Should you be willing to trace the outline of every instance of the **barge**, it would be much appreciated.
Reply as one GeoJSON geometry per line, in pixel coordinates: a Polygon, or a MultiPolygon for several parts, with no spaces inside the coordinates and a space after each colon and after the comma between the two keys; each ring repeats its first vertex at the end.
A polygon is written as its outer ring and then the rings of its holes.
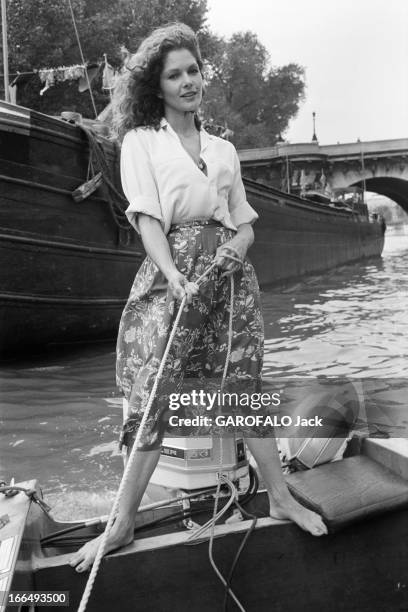
{"type": "MultiPolygon", "coordinates": [[[[2,263],[0,277],[0,355],[25,354],[51,344],[111,340],[115,338],[120,317],[136,272],[144,256],[143,247],[136,233],[124,219],[123,213],[126,206],[120,186],[118,147],[104,135],[109,130],[99,121],[84,121],[83,126],[0,101],[0,254],[2,263]],[[97,176],[90,153],[92,147],[104,159],[103,177],[97,176]],[[79,188],[90,186],[88,197],[79,202],[73,199],[79,188]]],[[[363,258],[381,255],[385,235],[379,221],[316,201],[289,194],[243,177],[249,201],[261,217],[255,226],[256,240],[249,253],[262,286],[287,282],[293,279],[363,258]]]]}

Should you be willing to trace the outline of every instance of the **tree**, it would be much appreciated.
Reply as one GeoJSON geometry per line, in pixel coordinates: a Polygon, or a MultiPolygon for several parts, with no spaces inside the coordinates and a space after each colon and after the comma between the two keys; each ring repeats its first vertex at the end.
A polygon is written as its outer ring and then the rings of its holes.
{"type": "Polygon", "coordinates": [[[297,115],[300,103],[304,100],[304,91],[305,87],[304,76],[304,69],[298,65],[293,63],[282,67],[271,69],[266,80],[264,89],[265,93],[265,103],[262,111],[261,120],[267,125],[269,130],[277,136],[285,131],[288,125],[290,119],[297,115]]]}
{"type": "Polygon", "coordinates": [[[208,73],[209,82],[205,99],[205,110],[213,123],[225,125],[234,132],[233,141],[239,148],[267,146],[275,143],[279,135],[286,130],[290,119],[295,116],[304,95],[304,69],[296,64],[289,64],[279,68],[269,67],[270,59],[266,49],[260,42],[255,34],[248,32],[234,34],[229,41],[213,38],[212,43],[212,54],[209,60],[208,73]]]}
{"type": "MultiPolygon", "coordinates": [[[[106,53],[112,66],[120,67],[122,60],[120,49],[123,44],[131,51],[135,51],[143,38],[156,26],[171,21],[183,21],[197,31],[203,26],[207,9],[207,0],[111,0],[71,0],[85,61],[100,63],[106,53]]],[[[81,58],[76,39],[68,1],[54,0],[8,0],[8,28],[10,73],[31,72],[38,69],[81,64],[81,58]]],[[[43,86],[37,75],[27,75],[27,79],[20,79],[18,103],[50,114],[58,113],[62,110],[77,110],[87,116],[93,116],[93,110],[88,92],[78,93],[78,83],[73,82],[61,83],[51,88],[41,97],[39,93],[43,86]]],[[[98,112],[109,102],[109,95],[100,92],[100,81],[94,89],[98,112]]]]}
{"type": "MultiPolygon", "coordinates": [[[[131,52],[135,52],[142,39],[155,27],[170,21],[184,21],[197,32],[206,66],[207,83],[202,112],[210,123],[226,127],[233,131],[232,141],[240,148],[273,145],[295,115],[304,95],[304,69],[295,64],[272,68],[266,48],[252,31],[235,33],[229,40],[214,35],[206,25],[207,0],[92,0],[71,0],[85,61],[101,64],[105,53],[113,67],[119,68],[122,62],[121,47],[125,46],[131,52]]],[[[78,93],[78,82],[69,81],[50,87],[41,97],[40,92],[43,86],[35,70],[82,63],[77,43],[68,0],[7,0],[9,35],[10,73],[25,72],[30,73],[19,78],[18,103],[51,114],[58,114],[64,110],[75,110],[90,118],[94,113],[88,92],[78,93]]],[[[101,71],[92,86],[98,113],[109,103],[109,95],[101,89],[101,71]]]]}

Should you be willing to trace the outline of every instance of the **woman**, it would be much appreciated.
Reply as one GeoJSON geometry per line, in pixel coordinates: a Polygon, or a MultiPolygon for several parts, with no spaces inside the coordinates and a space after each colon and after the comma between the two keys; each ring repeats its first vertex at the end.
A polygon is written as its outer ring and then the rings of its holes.
{"type": "MultiPolygon", "coordinates": [[[[258,216],[246,201],[237,153],[230,143],[208,134],[201,129],[197,114],[203,95],[202,61],[196,37],[191,29],[182,24],[171,24],[153,32],[142,44],[115,91],[114,106],[116,130],[122,140],[121,171],[123,188],[129,202],[127,217],[141,236],[147,255],[137,275],[121,320],[118,342],[117,381],[130,405],[122,434],[122,444],[131,449],[181,300],[185,296],[187,302],[170,352],[156,397],[133,463],[128,485],[122,497],[119,512],[107,542],[105,553],[132,541],[135,515],[150,478],[158,462],[161,442],[168,420],[168,395],[192,381],[195,388],[219,387],[226,357],[230,298],[228,277],[233,274],[235,282],[231,356],[228,367],[227,386],[236,390],[241,384],[246,393],[259,390],[262,364],[263,327],[256,276],[245,254],[254,240],[252,225],[258,216]],[[195,281],[215,259],[217,266],[199,287],[195,281]]],[[[284,481],[274,438],[248,437],[246,441],[258,465],[269,492],[271,517],[294,520],[299,526],[315,535],[327,533],[326,527],[319,516],[300,505],[291,497],[284,481]]],[[[71,563],[80,572],[88,568],[94,560],[98,545],[98,538],[82,547],[72,558],[71,563]]]]}

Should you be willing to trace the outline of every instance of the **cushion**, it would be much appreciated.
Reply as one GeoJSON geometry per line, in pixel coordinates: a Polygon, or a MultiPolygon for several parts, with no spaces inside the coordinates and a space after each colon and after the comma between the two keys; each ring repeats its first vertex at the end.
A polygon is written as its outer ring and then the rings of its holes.
{"type": "Polygon", "coordinates": [[[331,531],[335,531],[357,521],[386,512],[408,506],[408,482],[401,477],[370,458],[360,455],[325,464],[309,470],[292,473],[287,478],[287,484],[294,497],[304,505],[320,514],[331,531]]]}

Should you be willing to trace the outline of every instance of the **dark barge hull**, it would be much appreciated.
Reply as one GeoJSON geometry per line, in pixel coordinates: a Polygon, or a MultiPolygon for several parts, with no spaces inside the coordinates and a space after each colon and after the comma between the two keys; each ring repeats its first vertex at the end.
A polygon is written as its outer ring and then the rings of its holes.
{"type": "MultiPolygon", "coordinates": [[[[114,338],[120,316],[136,272],[144,255],[142,246],[135,232],[123,230],[116,225],[105,196],[101,189],[81,203],[76,203],[70,194],[87,179],[89,153],[87,140],[80,128],[60,120],[18,107],[0,103],[0,254],[2,263],[0,275],[0,350],[3,354],[57,342],[93,341],[114,338]],[[19,114],[12,115],[14,108],[19,114]]],[[[108,139],[100,139],[118,185],[118,150],[108,139]]]]}
{"type": "MultiPolygon", "coordinates": [[[[0,107],[0,255],[2,264],[0,275],[0,354],[4,355],[56,343],[103,340],[115,337],[120,316],[135,274],[143,256],[143,248],[135,232],[118,229],[103,192],[99,190],[82,203],[75,203],[70,193],[87,179],[89,153],[86,138],[79,127],[33,111],[1,102],[0,107]]],[[[249,180],[245,180],[249,200],[259,213],[260,219],[256,226],[256,242],[250,253],[262,285],[278,283],[365,257],[380,255],[383,245],[383,235],[379,224],[356,218],[349,213],[330,209],[326,206],[291,196],[249,180]]],[[[119,185],[118,152],[112,142],[100,137],[117,185],[119,185]]]]}
{"type": "Polygon", "coordinates": [[[360,217],[349,212],[330,208],[327,204],[314,202],[284,193],[276,189],[245,179],[245,184],[248,200],[258,212],[260,218],[255,227],[255,243],[249,254],[257,272],[260,285],[279,284],[301,277],[307,274],[321,272],[340,265],[370,257],[380,256],[384,245],[384,233],[379,222],[360,217]]]}

